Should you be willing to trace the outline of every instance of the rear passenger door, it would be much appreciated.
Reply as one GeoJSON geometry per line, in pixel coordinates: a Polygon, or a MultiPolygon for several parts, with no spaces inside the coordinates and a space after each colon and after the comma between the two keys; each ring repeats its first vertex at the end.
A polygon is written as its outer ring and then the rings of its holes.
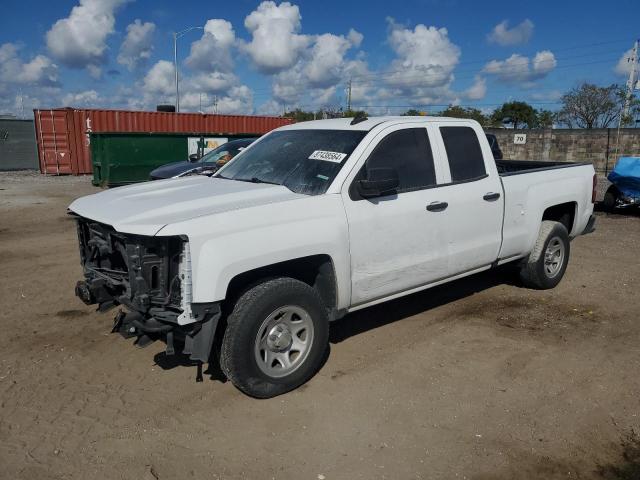
{"type": "Polygon", "coordinates": [[[486,141],[480,144],[478,137],[485,134],[479,127],[475,128],[468,124],[444,121],[432,127],[434,139],[438,146],[440,156],[445,160],[445,183],[438,188],[441,198],[448,203],[447,211],[449,215],[448,236],[448,267],[449,275],[454,275],[477,268],[489,265],[497,259],[501,243],[504,202],[502,187],[491,151],[486,141]]]}
{"type": "Polygon", "coordinates": [[[432,147],[425,124],[402,125],[382,130],[364,153],[365,162],[356,168],[354,175],[348,178],[343,190],[344,203],[349,225],[352,287],[352,306],[373,301],[447,277],[448,268],[446,253],[449,217],[446,208],[442,205],[438,206],[441,195],[436,185],[441,181],[438,162],[434,162],[432,147]],[[360,198],[354,185],[359,179],[366,178],[367,168],[393,168],[398,172],[399,186],[395,192],[375,198],[360,198]]]}

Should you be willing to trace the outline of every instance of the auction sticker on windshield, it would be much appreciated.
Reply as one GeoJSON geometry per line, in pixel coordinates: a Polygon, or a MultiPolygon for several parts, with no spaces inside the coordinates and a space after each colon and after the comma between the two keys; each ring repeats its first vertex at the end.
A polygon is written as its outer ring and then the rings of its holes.
{"type": "Polygon", "coordinates": [[[348,154],[337,152],[316,150],[308,157],[309,159],[329,161],[329,162],[340,163],[348,154]]]}

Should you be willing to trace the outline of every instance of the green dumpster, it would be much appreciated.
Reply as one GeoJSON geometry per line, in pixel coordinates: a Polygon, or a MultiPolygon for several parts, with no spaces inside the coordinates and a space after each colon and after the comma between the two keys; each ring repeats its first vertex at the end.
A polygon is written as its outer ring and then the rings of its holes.
{"type": "Polygon", "coordinates": [[[189,140],[195,137],[224,137],[225,139],[240,138],[245,135],[185,133],[127,133],[90,133],[90,140],[93,169],[93,184],[99,186],[117,186],[149,180],[149,173],[155,168],[172,162],[188,160],[189,140]]]}

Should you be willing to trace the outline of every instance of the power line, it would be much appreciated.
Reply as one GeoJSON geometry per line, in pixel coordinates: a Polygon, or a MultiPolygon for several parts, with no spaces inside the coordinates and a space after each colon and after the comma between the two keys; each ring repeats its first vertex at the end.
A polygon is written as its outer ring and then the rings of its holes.
{"type": "MultiPolygon", "coordinates": [[[[594,55],[613,54],[621,55],[618,50],[607,50],[609,51],[593,52],[585,53],[585,54],[565,56],[543,61],[537,63],[551,63],[555,61],[562,61],[575,58],[582,58],[594,55]]],[[[408,69],[391,70],[372,72],[365,74],[354,74],[350,75],[350,80],[361,78],[379,78],[383,76],[406,72],[408,69]]],[[[625,39],[579,45],[560,49],[554,49],[556,52],[561,51],[565,51],[578,49],[624,42],[629,40],[625,39]]],[[[490,59],[478,60],[434,65],[434,67],[455,67],[463,65],[469,65],[487,63],[497,59],[492,58],[490,59]]],[[[411,74],[419,77],[432,76],[439,76],[443,73],[430,73],[426,72],[422,74],[411,74]]],[[[264,87],[252,90],[255,92],[266,91],[271,91],[273,87],[264,87]]],[[[467,69],[457,72],[470,72],[475,71],[467,69]]],[[[516,70],[523,67],[521,66],[510,67],[516,70]]],[[[309,90],[306,87],[301,90],[309,90]]],[[[408,75],[403,78],[409,78],[408,75]]]]}
{"type": "MultiPolygon", "coordinates": [[[[373,88],[377,86],[388,86],[400,88],[407,88],[421,86],[425,88],[433,88],[438,86],[423,85],[423,82],[417,81],[410,82],[411,75],[404,78],[407,80],[401,79],[390,85],[388,81],[380,80],[381,81],[358,82],[353,82],[368,88],[373,88]]],[[[606,59],[590,62],[586,62],[564,65],[559,65],[554,68],[554,71],[558,69],[571,68],[581,66],[608,63],[616,59],[606,59]]],[[[513,73],[517,73],[521,71],[523,67],[516,67],[512,68],[506,68],[492,75],[496,75],[513,73]]],[[[291,91],[292,94],[301,94],[306,92],[310,89],[307,87],[291,91]]],[[[474,79],[476,74],[467,76],[456,76],[456,80],[474,79]]],[[[270,97],[271,93],[262,95],[254,95],[254,97],[270,97]]],[[[418,80],[431,76],[428,73],[420,76],[418,80]]],[[[530,75],[531,71],[523,71],[523,74],[530,75]]],[[[397,98],[409,98],[409,96],[403,97],[394,96],[397,98]]],[[[540,64],[546,62],[538,62],[540,64]]],[[[547,73],[553,73],[551,71],[547,73]]],[[[514,80],[518,80],[516,77],[514,80]]]]}
{"type": "MultiPolygon", "coordinates": [[[[528,56],[523,58],[527,58],[527,62],[516,65],[509,65],[501,67],[498,73],[507,72],[517,72],[531,65],[528,56]]],[[[593,56],[593,53],[544,60],[535,63],[535,65],[543,65],[556,63],[559,61],[575,58],[581,58],[593,56]]],[[[443,73],[431,72],[426,72],[424,73],[417,73],[403,76],[403,79],[416,77],[421,78],[434,76],[435,77],[444,75],[443,73]]],[[[619,55],[618,51],[613,52],[598,52],[596,55],[615,53],[619,55]]],[[[389,73],[397,73],[406,72],[407,68],[402,70],[397,70],[389,73]]],[[[470,72],[474,72],[474,70],[467,70],[469,69],[457,71],[463,73],[470,72]]],[[[479,72],[475,71],[474,76],[479,73],[492,74],[491,72],[479,72]]],[[[378,78],[385,75],[369,75],[372,77],[378,78]]],[[[608,62],[616,59],[605,59],[601,62],[608,62]]],[[[570,66],[578,66],[584,64],[571,64],[570,66]]],[[[434,67],[440,67],[444,65],[434,65],[434,67]]],[[[567,66],[558,66],[557,68],[563,68],[567,66]]],[[[357,82],[361,84],[365,82],[357,82]]],[[[504,64],[505,60],[503,60],[502,63],[504,64]]],[[[356,78],[355,76],[351,78],[356,78]]]]}
{"type": "MultiPolygon", "coordinates": [[[[352,75],[351,78],[377,77],[395,74],[404,72],[408,69],[403,69],[390,70],[367,73],[369,74],[352,75]]],[[[455,67],[463,65],[467,65],[489,63],[497,59],[492,58],[490,59],[462,62],[433,65],[439,67],[455,67]]],[[[611,50],[603,52],[591,52],[584,54],[567,56],[554,59],[557,60],[564,60],[574,58],[579,58],[596,54],[596,55],[614,53],[621,54],[618,50],[611,50]]],[[[557,51],[564,51],[569,49],[556,50],[557,51]]],[[[519,55],[527,59],[530,57],[525,57],[524,55],[519,55]]],[[[608,42],[602,42],[601,45],[602,45],[608,42]]]]}
{"type": "MultiPolygon", "coordinates": [[[[398,69],[351,75],[346,85],[347,97],[347,107],[352,108],[352,89],[356,86],[362,86],[366,88],[374,88],[383,86],[394,88],[410,88],[414,87],[435,88],[442,85],[424,85],[425,78],[434,77],[447,77],[453,73],[433,72],[415,73],[390,81],[384,77],[408,71],[405,69],[398,69]],[[412,83],[411,78],[416,78],[412,83]]],[[[494,73],[474,70],[470,69],[456,70],[455,80],[461,80],[474,78],[479,74],[513,77],[511,81],[526,80],[528,76],[535,75],[535,70],[531,70],[531,58],[522,56],[527,59],[526,63],[514,65],[504,65],[505,59],[500,69],[494,73]],[[458,76],[457,73],[473,72],[466,76],[458,76]],[[523,78],[517,78],[521,71],[523,78]]],[[[538,66],[557,63],[572,59],[614,54],[621,55],[617,49],[573,55],[569,55],[547,60],[543,60],[534,64],[538,66]]],[[[571,46],[553,50],[559,52],[616,44],[630,41],[626,38],[571,46]]],[[[555,65],[553,70],[545,73],[551,73],[557,69],[570,68],[607,63],[616,61],[618,57],[563,65],[555,65]]],[[[415,103],[410,105],[359,105],[358,108],[396,108],[415,107],[416,105],[434,107],[447,107],[449,104],[432,105],[415,103]]],[[[441,68],[487,63],[496,59],[487,59],[436,65],[441,68]]],[[[253,90],[254,98],[269,97],[273,95],[273,86],[253,90]],[[270,93],[260,94],[261,90],[270,93]]],[[[306,85],[291,91],[292,96],[309,92],[310,87],[306,85]]],[[[534,105],[557,105],[561,102],[527,102],[534,105]]],[[[395,99],[414,98],[415,94],[402,96],[394,95],[395,99]]],[[[499,102],[494,104],[469,104],[469,106],[478,105],[499,105],[499,102]]],[[[334,84],[333,87],[339,87],[341,84],[334,84]]],[[[311,104],[298,104],[299,107],[311,104]]],[[[324,108],[318,105],[313,108],[324,108]]]]}

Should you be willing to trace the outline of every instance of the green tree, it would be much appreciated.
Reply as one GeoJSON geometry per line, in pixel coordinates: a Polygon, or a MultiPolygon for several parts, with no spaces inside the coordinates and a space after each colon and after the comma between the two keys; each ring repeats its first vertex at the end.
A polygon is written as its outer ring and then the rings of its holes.
{"type": "MultiPolygon", "coordinates": [[[[570,128],[606,128],[616,124],[622,114],[626,98],[626,91],[617,84],[602,87],[592,84],[584,83],[568,91],[561,99],[562,107],[558,114],[558,120],[570,128]]],[[[633,95],[629,98],[630,114],[622,118],[622,125],[630,125],[631,117],[638,111],[639,100],[633,95]]]]}
{"type": "Polygon", "coordinates": [[[556,114],[549,110],[541,109],[536,112],[537,119],[536,120],[536,128],[551,128],[555,121],[556,114]]]}
{"type": "Polygon", "coordinates": [[[401,115],[403,116],[421,116],[422,114],[421,112],[416,109],[410,109],[408,110],[401,115]]]}
{"type": "Polygon", "coordinates": [[[314,119],[314,112],[306,111],[296,108],[297,109],[284,113],[283,117],[287,118],[291,118],[295,120],[295,122],[300,122],[312,120],[314,119]]]}
{"type": "Polygon", "coordinates": [[[441,111],[439,115],[447,117],[458,118],[472,119],[478,121],[481,125],[485,125],[489,122],[487,118],[478,108],[468,107],[464,108],[460,106],[449,105],[445,110],[441,111]]]}
{"type": "Polygon", "coordinates": [[[492,123],[511,123],[514,129],[521,128],[535,128],[537,121],[536,111],[532,106],[525,102],[517,101],[503,103],[503,105],[495,109],[491,116],[492,123]]]}
{"type": "Polygon", "coordinates": [[[345,117],[351,118],[357,116],[368,116],[367,112],[362,110],[345,110],[342,116],[345,117]]]}

